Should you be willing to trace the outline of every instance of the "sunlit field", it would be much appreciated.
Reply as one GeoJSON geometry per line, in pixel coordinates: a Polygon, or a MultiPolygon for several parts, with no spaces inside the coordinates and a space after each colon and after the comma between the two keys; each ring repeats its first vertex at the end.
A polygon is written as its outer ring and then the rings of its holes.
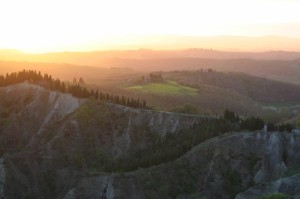
{"type": "Polygon", "coordinates": [[[148,83],[140,85],[133,86],[126,88],[128,89],[136,91],[144,92],[149,93],[153,93],[163,95],[180,95],[191,96],[195,96],[199,93],[197,93],[197,89],[185,86],[180,85],[174,81],[165,81],[167,82],[155,83],[148,83]]]}

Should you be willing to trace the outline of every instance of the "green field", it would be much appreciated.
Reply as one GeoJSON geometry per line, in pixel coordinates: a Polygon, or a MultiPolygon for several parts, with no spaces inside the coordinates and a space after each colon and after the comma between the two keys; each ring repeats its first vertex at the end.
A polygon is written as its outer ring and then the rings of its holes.
{"type": "Polygon", "coordinates": [[[195,96],[198,94],[198,90],[190,87],[180,85],[174,81],[165,81],[167,82],[155,83],[150,83],[132,86],[127,88],[128,89],[142,92],[153,93],[164,95],[184,95],[195,96]]]}

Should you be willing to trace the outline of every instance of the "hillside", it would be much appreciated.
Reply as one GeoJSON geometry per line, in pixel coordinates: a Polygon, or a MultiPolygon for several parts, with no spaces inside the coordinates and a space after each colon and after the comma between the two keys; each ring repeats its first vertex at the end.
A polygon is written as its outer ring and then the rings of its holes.
{"type": "Polygon", "coordinates": [[[137,59],[121,58],[116,58],[108,59],[103,62],[103,66],[124,67],[129,67],[135,70],[140,71],[162,71],[185,70],[195,70],[206,69],[210,68],[214,70],[220,71],[231,72],[240,72],[255,76],[286,82],[295,84],[299,85],[300,83],[299,79],[300,69],[300,59],[290,60],[259,60],[243,58],[235,59],[207,59],[191,57],[170,57],[166,58],[137,59]]]}
{"type": "Polygon", "coordinates": [[[135,75],[137,73],[128,68],[108,68],[94,67],[86,65],[75,65],[63,63],[44,63],[26,62],[4,61],[0,61],[0,69],[1,67],[0,75],[5,75],[8,73],[25,70],[33,70],[40,71],[43,73],[47,73],[59,78],[66,80],[71,81],[75,78],[81,77],[90,83],[95,83],[103,85],[109,85],[117,83],[125,77],[130,77],[135,75]]]}
{"type": "Polygon", "coordinates": [[[222,110],[229,109],[245,117],[252,116],[261,116],[264,120],[274,122],[295,121],[299,115],[300,87],[296,85],[253,76],[241,73],[233,72],[221,72],[210,69],[161,72],[160,73],[164,80],[160,82],[145,82],[140,80],[149,78],[146,76],[138,76],[120,87],[117,92],[123,92],[140,98],[143,97],[147,100],[148,104],[158,110],[171,110],[184,104],[192,104],[197,108],[198,112],[213,115],[218,115],[222,114],[222,110]],[[181,90],[180,94],[176,93],[181,90]]]}
{"type": "Polygon", "coordinates": [[[231,72],[221,72],[202,70],[197,71],[184,71],[168,72],[164,74],[166,78],[175,80],[182,83],[196,88],[202,85],[208,85],[231,91],[239,93],[239,94],[250,98],[256,101],[268,103],[273,102],[300,102],[300,87],[295,85],[263,78],[256,77],[241,73],[231,72]]]}
{"type": "Polygon", "coordinates": [[[108,103],[98,103],[92,100],[82,100],[75,98],[70,95],[46,90],[38,86],[25,83],[0,88],[0,147],[0,198],[63,198],[67,199],[80,198],[192,198],[205,196],[209,198],[225,198],[242,197],[244,193],[250,198],[272,192],[281,192],[288,195],[295,196],[300,194],[298,190],[291,187],[297,186],[299,158],[299,132],[289,133],[245,132],[233,134],[221,134],[222,127],[216,118],[136,109],[108,103]],[[261,186],[266,182],[273,183],[282,184],[281,188],[262,189],[261,186]],[[285,187],[288,182],[289,188],[285,187]]]}

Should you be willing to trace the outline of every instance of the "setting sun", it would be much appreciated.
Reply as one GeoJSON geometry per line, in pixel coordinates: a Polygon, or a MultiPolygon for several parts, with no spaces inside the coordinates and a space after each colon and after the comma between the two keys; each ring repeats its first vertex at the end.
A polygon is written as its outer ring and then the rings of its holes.
{"type": "Polygon", "coordinates": [[[133,36],[168,35],[201,36],[232,35],[251,36],[277,35],[300,38],[300,2],[291,0],[240,1],[236,0],[223,1],[177,0],[154,0],[150,1],[138,0],[120,1],[116,0],[108,1],[87,0],[81,1],[63,0],[31,0],[25,1],[11,0],[0,2],[0,20],[1,24],[0,43],[0,49],[10,48],[22,50],[26,52],[73,51],[99,50],[125,47],[151,43],[151,41],[143,41],[133,36]]]}

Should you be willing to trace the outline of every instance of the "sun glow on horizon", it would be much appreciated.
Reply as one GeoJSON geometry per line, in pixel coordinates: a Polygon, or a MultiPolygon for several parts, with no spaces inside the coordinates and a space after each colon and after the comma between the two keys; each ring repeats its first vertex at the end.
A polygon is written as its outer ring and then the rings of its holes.
{"type": "Polygon", "coordinates": [[[300,38],[300,2],[295,0],[253,0],[245,1],[235,0],[223,1],[213,0],[209,1],[193,0],[153,0],[149,1],[143,0],[129,0],[125,1],[117,0],[106,1],[92,0],[80,0],[76,1],[68,0],[29,0],[25,1],[17,0],[5,0],[0,2],[0,22],[1,26],[0,39],[0,48],[13,48],[28,52],[40,52],[76,50],[80,51],[116,48],[122,46],[138,45],[144,42],[136,40],[131,35],[190,35],[194,36],[227,35],[243,35],[247,36],[278,35],[300,38]]]}

